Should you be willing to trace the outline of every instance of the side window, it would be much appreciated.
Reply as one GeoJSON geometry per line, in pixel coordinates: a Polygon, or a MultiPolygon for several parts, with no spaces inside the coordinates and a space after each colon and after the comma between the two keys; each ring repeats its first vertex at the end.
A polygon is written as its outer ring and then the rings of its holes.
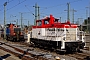
{"type": "Polygon", "coordinates": [[[42,22],[41,24],[41,20],[39,23],[39,26],[41,26],[42,22]]]}
{"type": "Polygon", "coordinates": [[[54,22],[57,23],[58,23],[58,20],[55,19],[54,22]]]}
{"type": "Polygon", "coordinates": [[[49,22],[48,21],[44,21],[44,24],[49,24],[49,22]]]}
{"type": "Polygon", "coordinates": [[[37,26],[41,26],[42,22],[40,20],[38,23],[37,21],[37,26]]]}

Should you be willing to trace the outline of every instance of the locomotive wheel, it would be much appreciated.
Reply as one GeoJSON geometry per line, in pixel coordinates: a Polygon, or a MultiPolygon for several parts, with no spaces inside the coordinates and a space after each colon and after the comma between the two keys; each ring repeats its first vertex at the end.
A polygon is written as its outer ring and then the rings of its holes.
{"type": "Polygon", "coordinates": [[[66,51],[67,50],[63,50],[57,49],[56,52],[57,54],[64,55],[66,51]]]}

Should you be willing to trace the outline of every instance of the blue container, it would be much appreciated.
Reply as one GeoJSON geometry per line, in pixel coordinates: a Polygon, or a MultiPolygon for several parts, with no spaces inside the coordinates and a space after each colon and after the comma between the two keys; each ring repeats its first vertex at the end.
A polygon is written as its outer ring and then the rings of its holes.
{"type": "Polygon", "coordinates": [[[6,35],[9,35],[10,33],[10,29],[8,28],[6,28],[6,35]]]}

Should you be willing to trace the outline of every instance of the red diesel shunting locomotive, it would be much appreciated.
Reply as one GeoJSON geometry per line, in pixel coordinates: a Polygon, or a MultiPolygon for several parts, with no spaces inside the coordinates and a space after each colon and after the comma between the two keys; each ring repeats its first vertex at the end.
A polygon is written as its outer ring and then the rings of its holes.
{"type": "Polygon", "coordinates": [[[30,42],[35,44],[36,46],[40,46],[47,47],[52,49],[53,48],[56,50],[60,50],[61,51],[62,50],[68,52],[75,52],[79,49],[83,48],[85,44],[84,41],[85,40],[81,40],[79,35],[78,34],[79,31],[77,25],[75,24],[70,23],[70,21],[68,21],[64,23],[59,22],[59,19],[54,18],[51,14],[50,17],[46,17],[46,18],[40,20],[36,20],[36,26],[34,26],[32,27],[32,31],[31,35],[30,42]]]}

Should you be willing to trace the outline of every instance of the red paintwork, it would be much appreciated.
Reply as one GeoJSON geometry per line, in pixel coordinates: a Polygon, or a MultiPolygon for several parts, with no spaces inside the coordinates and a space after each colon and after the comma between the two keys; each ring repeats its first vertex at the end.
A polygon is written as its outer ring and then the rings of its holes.
{"type": "Polygon", "coordinates": [[[54,18],[51,14],[49,19],[49,17],[47,17],[41,20],[36,20],[36,26],[31,27],[34,28],[77,28],[77,25],[75,24],[71,24],[70,21],[68,21],[64,23],[58,22],[59,19],[54,18]],[[37,26],[37,23],[41,21],[42,23],[40,26],[37,26]],[[46,21],[50,22],[47,24],[44,23],[46,21]],[[55,23],[55,21],[56,21],[56,22],[55,23]]]}
{"type": "Polygon", "coordinates": [[[14,27],[13,29],[14,25],[12,24],[10,24],[10,35],[14,35],[14,27]]]}

